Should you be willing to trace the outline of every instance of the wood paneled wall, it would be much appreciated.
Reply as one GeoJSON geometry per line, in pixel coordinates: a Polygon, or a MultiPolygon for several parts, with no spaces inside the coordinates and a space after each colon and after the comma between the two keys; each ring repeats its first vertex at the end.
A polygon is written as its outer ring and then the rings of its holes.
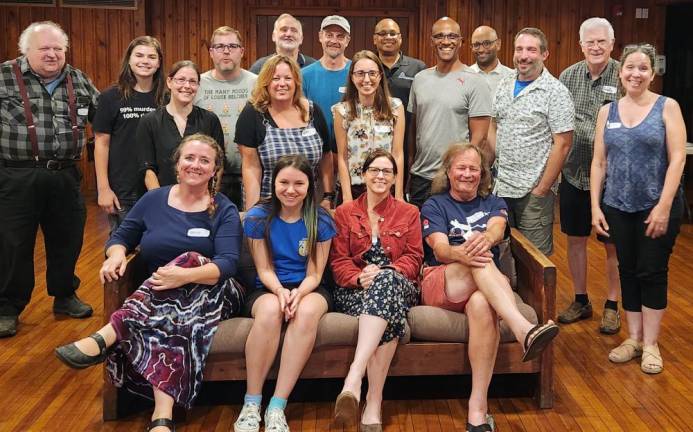
{"type": "MultiPolygon", "coordinates": [[[[17,39],[22,30],[33,21],[51,19],[61,24],[71,37],[71,47],[67,55],[68,62],[88,73],[99,88],[104,88],[116,79],[122,55],[131,39],[147,33],[160,39],[163,45],[166,68],[178,60],[187,58],[198,62],[203,71],[212,66],[207,49],[208,39],[214,29],[222,25],[229,25],[239,30],[245,38],[246,56],[242,64],[247,68],[254,60],[255,47],[252,38],[258,31],[258,16],[276,15],[285,11],[301,16],[314,16],[319,11],[325,14],[341,13],[345,15],[374,16],[411,16],[420,31],[409,35],[408,54],[423,59],[429,66],[434,63],[430,42],[430,30],[434,21],[443,16],[449,16],[458,21],[467,40],[461,50],[461,59],[468,64],[474,62],[467,41],[474,28],[480,25],[492,25],[504,40],[500,60],[509,66],[512,62],[512,38],[521,27],[537,26],[548,35],[550,55],[546,65],[555,76],[563,69],[581,58],[578,42],[578,29],[581,22],[591,16],[604,16],[614,25],[617,43],[614,55],[618,56],[624,44],[645,41],[654,43],[659,50],[664,49],[665,4],[677,0],[588,0],[574,1],[552,0],[251,0],[143,0],[137,10],[82,9],[53,7],[0,6],[0,29],[5,30],[0,42],[0,60],[17,57],[17,39]],[[635,8],[649,7],[649,19],[635,19],[635,8]]],[[[85,187],[95,189],[93,170],[85,169],[85,187]]],[[[655,80],[655,89],[661,89],[661,78],[655,80]]],[[[370,35],[359,35],[366,42],[370,35]]],[[[317,37],[306,33],[304,39],[317,37]]]]}

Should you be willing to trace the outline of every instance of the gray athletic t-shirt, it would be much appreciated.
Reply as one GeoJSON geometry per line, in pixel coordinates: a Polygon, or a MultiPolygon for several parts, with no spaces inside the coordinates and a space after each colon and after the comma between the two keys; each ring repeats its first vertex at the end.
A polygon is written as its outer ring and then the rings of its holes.
{"type": "Polygon", "coordinates": [[[195,105],[212,112],[218,116],[224,133],[226,157],[229,163],[228,170],[234,174],[241,174],[241,158],[234,138],[237,120],[247,101],[253,89],[257,76],[246,70],[242,70],[240,75],[236,80],[223,81],[213,78],[211,70],[202,74],[199,88],[195,100],[195,105]]]}
{"type": "Polygon", "coordinates": [[[412,174],[431,180],[441,164],[441,157],[451,143],[469,140],[468,117],[490,116],[492,103],[489,85],[482,77],[466,70],[455,71],[445,74],[439,73],[434,67],[419,72],[413,81],[409,100],[408,111],[416,115],[416,157],[411,170],[412,174]]]}

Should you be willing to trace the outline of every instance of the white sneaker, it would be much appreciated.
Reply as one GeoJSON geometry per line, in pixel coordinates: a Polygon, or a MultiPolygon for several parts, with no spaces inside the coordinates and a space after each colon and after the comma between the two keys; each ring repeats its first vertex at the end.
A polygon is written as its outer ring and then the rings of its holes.
{"type": "Polygon", "coordinates": [[[267,409],[265,412],[265,432],[289,432],[290,430],[286,420],[284,410],[277,408],[267,409]]]}
{"type": "Polygon", "coordinates": [[[252,403],[245,403],[234,425],[234,432],[259,432],[261,419],[260,410],[259,405],[252,403]]]}

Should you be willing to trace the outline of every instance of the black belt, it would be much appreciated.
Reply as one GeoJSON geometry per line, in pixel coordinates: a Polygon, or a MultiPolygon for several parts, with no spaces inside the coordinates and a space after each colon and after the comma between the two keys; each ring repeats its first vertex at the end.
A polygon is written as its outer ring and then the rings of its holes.
{"type": "Polygon", "coordinates": [[[2,166],[14,168],[39,168],[51,170],[61,170],[75,165],[77,161],[72,159],[62,160],[12,160],[0,159],[0,165],[2,166]]]}

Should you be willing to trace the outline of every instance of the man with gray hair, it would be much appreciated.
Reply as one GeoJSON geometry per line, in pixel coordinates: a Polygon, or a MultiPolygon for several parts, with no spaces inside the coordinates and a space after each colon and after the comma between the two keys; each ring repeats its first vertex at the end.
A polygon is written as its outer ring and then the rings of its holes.
{"type": "MultiPolygon", "coordinates": [[[[285,55],[295,60],[301,68],[309,65],[317,61],[309,56],[302,54],[299,49],[303,41],[302,25],[301,22],[288,13],[284,13],[277,18],[274,24],[274,28],[272,34],[272,41],[275,42],[276,50],[276,54],[285,55]]],[[[271,54],[260,58],[251,66],[250,71],[258,75],[267,59],[275,54],[271,54]]]]}
{"type": "Polygon", "coordinates": [[[0,117],[6,120],[0,123],[0,240],[0,338],[16,335],[19,316],[29,302],[34,285],[33,252],[39,225],[43,233],[46,257],[46,282],[49,295],[54,297],[53,313],[76,318],[90,317],[93,309],[74,294],[81,280],[73,273],[81,250],[86,211],[80,188],[81,174],[77,165],[84,146],[84,128],[93,115],[99,92],[84,73],[64,63],[69,38],[59,25],[49,21],[31,23],[19,37],[20,57],[0,64],[0,117]]]}
{"type": "MultiPolygon", "coordinates": [[[[560,80],[572,94],[575,110],[575,129],[572,146],[562,171],[563,178],[559,190],[561,229],[567,236],[567,256],[575,293],[575,299],[568,308],[558,315],[558,321],[565,324],[592,317],[592,306],[587,295],[587,241],[591,233],[590,168],[593,152],[597,114],[601,106],[617,99],[617,91],[619,63],[610,57],[614,44],[614,30],[607,19],[594,17],[584,21],[579,29],[580,45],[584,59],[564,70],[560,76],[560,80]]],[[[618,299],[620,288],[618,265],[615,247],[608,237],[596,236],[604,245],[606,253],[607,297],[599,330],[606,334],[616,334],[620,328],[620,317],[618,311],[618,299]]]]}

